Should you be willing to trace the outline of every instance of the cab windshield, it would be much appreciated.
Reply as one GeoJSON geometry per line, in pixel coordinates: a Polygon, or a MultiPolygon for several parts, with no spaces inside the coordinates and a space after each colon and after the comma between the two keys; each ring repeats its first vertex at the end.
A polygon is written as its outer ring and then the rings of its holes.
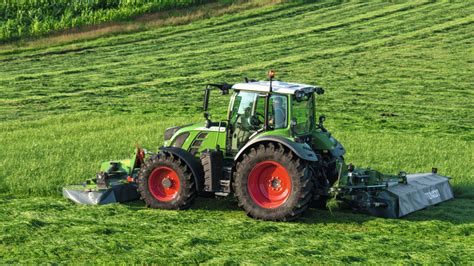
{"type": "Polygon", "coordinates": [[[293,105],[292,120],[297,123],[294,127],[295,134],[302,134],[307,133],[311,131],[314,125],[314,114],[315,116],[314,107],[314,93],[304,97],[297,100],[296,97],[293,97],[293,105]]]}

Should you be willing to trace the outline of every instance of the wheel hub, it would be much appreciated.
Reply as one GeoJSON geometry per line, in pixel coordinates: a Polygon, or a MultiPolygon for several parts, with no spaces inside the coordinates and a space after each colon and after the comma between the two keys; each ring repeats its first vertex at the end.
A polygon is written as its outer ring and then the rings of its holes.
{"type": "Polygon", "coordinates": [[[281,186],[281,182],[278,177],[272,177],[271,182],[270,180],[270,184],[272,188],[273,189],[279,189],[281,186]]]}
{"type": "Polygon", "coordinates": [[[167,177],[165,177],[162,181],[162,185],[166,188],[170,188],[172,185],[172,181],[169,177],[168,175],[167,177]]]}

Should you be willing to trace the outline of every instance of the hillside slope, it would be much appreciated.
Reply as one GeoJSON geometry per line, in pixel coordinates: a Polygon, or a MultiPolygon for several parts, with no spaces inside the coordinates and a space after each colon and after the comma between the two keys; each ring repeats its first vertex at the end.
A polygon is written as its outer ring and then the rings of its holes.
{"type": "MultiPolygon", "coordinates": [[[[280,4],[193,22],[187,25],[161,27],[150,30],[45,47],[0,51],[0,187],[2,191],[0,257],[5,262],[68,262],[83,259],[94,262],[217,263],[289,263],[342,262],[377,263],[381,262],[456,263],[473,261],[474,205],[474,172],[472,165],[474,155],[473,54],[474,4],[468,1],[457,3],[412,1],[408,3],[321,2],[280,4]],[[369,166],[392,174],[402,169],[408,172],[425,172],[436,166],[442,174],[452,176],[457,199],[412,215],[402,220],[384,220],[360,215],[313,210],[297,223],[265,223],[248,219],[232,201],[200,199],[194,209],[182,213],[144,209],[141,204],[86,207],[73,205],[59,198],[61,187],[94,175],[100,161],[127,156],[136,143],[154,149],[162,144],[162,133],[166,127],[202,120],[201,104],[204,85],[210,82],[239,82],[245,76],[262,80],[270,67],[276,70],[278,79],[320,85],[327,90],[318,100],[318,115],[324,113],[328,119],[326,125],[348,150],[346,159],[358,166],[369,166]]],[[[210,106],[214,119],[224,118],[229,97],[213,94],[210,106]]]]}
{"type": "Polygon", "coordinates": [[[169,10],[173,8],[182,8],[201,4],[207,2],[197,0],[193,1],[189,0],[172,1],[152,1],[148,0],[132,1],[109,0],[81,1],[55,0],[57,1],[4,1],[0,2],[0,43],[34,36],[35,37],[57,31],[69,29],[87,25],[95,25],[106,22],[120,21],[124,21],[145,13],[154,12],[161,10],[169,10]]]}

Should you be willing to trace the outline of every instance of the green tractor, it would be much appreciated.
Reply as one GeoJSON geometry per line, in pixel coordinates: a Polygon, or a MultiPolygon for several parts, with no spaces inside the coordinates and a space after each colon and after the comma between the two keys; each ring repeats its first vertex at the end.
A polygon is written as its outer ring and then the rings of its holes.
{"type": "Polygon", "coordinates": [[[232,85],[226,84],[210,84],[206,87],[203,103],[205,122],[169,128],[164,132],[164,146],[154,155],[137,147],[132,160],[104,163],[98,176],[84,185],[66,187],[62,192],[65,196],[79,203],[99,204],[113,201],[102,202],[101,194],[114,195],[122,201],[133,199],[139,196],[152,208],[177,210],[189,208],[199,194],[211,194],[219,196],[235,195],[240,205],[250,217],[263,220],[286,221],[295,219],[311,206],[324,206],[329,196],[346,203],[352,208],[385,217],[399,217],[416,210],[435,204],[453,197],[448,178],[438,175],[435,168],[432,173],[408,175],[402,172],[397,175],[386,175],[370,169],[357,169],[344,162],[345,149],[324,126],[325,116],[316,117],[316,98],[325,92],[321,87],[303,84],[273,81],[274,71],[269,71],[269,81],[248,81],[232,85]],[[217,90],[226,95],[232,91],[226,121],[211,121],[208,111],[209,98],[211,90],[217,90]],[[91,193],[96,193],[94,202],[90,202],[91,193]]]}

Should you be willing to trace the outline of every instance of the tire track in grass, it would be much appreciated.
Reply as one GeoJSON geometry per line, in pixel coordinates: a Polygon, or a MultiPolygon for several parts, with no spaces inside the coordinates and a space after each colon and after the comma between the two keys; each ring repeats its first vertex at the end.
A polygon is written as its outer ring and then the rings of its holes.
{"type": "MultiPolygon", "coordinates": [[[[234,48],[232,47],[228,48],[225,48],[225,50],[230,50],[234,51],[236,49],[232,49],[234,48]]],[[[205,54],[209,53],[209,51],[205,51],[200,53],[205,54]]],[[[192,54],[190,55],[195,56],[196,55],[195,52],[191,52],[192,54]]]]}
{"type": "MultiPolygon", "coordinates": [[[[49,74],[40,73],[42,74],[37,74],[39,75],[35,78],[43,78],[48,77],[53,73],[47,73],[49,74]]],[[[63,71],[57,74],[64,74],[65,72],[67,73],[74,72],[78,72],[81,70],[75,69],[71,69],[73,70],[69,70],[63,71]]],[[[124,65],[130,63],[128,62],[124,63],[118,63],[116,64],[124,65]]],[[[89,72],[90,71],[94,70],[95,69],[91,69],[91,67],[88,67],[89,72]]],[[[109,68],[112,66],[106,66],[109,68]]],[[[24,77],[27,78],[31,78],[29,77],[24,77]]],[[[18,78],[17,76],[16,78],[18,78]]]]}

